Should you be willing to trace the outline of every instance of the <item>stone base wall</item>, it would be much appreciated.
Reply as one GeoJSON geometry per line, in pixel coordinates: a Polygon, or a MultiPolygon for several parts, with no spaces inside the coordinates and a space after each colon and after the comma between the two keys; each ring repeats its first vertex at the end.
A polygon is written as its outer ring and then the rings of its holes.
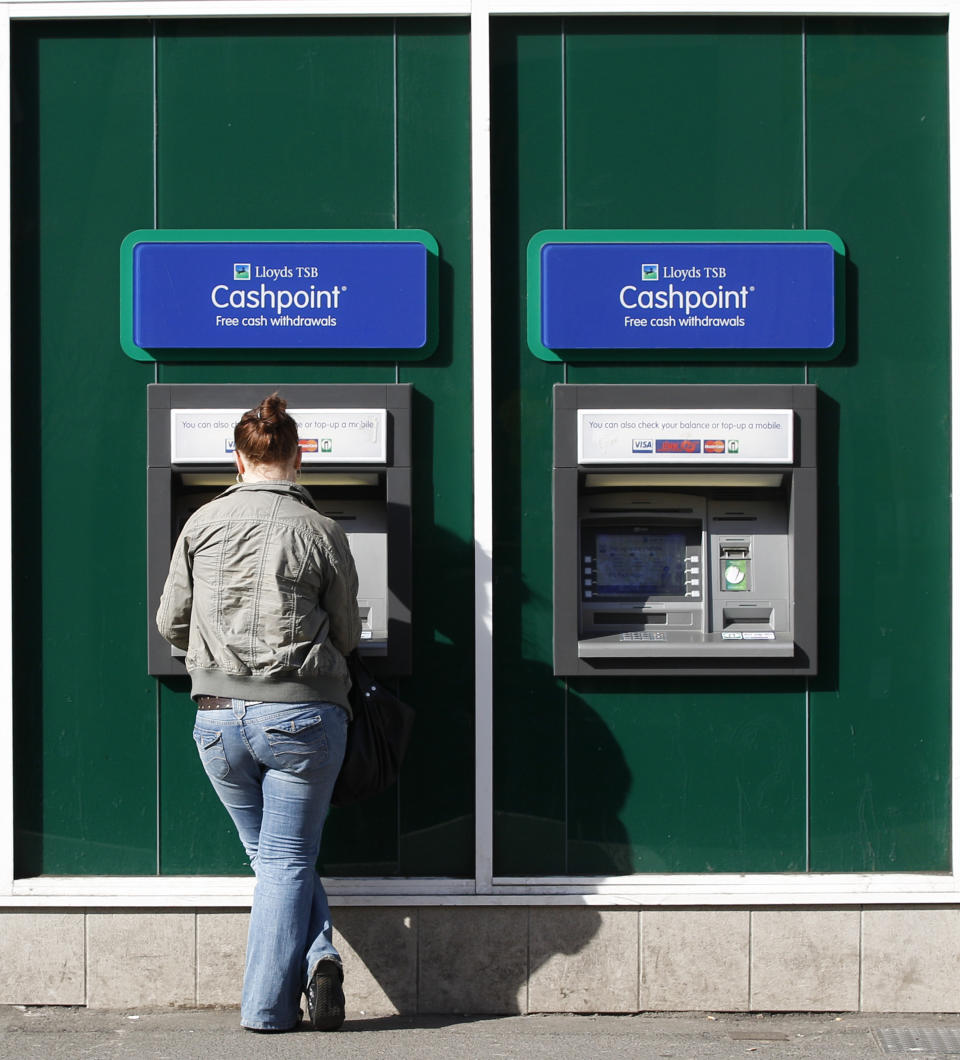
{"type": "MultiPolygon", "coordinates": [[[[614,909],[591,907],[429,907],[335,907],[336,941],[344,959],[348,1017],[427,1013],[481,1013],[693,1011],[960,1011],[960,908],[614,909]]],[[[84,1006],[108,1008],[238,1005],[248,916],[244,910],[8,910],[0,914],[0,1004],[84,1006]]]]}

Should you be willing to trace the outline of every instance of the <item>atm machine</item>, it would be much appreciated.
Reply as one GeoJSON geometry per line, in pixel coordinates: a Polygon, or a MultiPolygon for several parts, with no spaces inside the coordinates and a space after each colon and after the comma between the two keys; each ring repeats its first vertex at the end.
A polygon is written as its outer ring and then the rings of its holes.
{"type": "Polygon", "coordinates": [[[817,665],[817,545],[816,386],[557,385],[554,390],[554,670],[557,675],[702,674],[815,674],[817,665]]]}
{"type": "Polygon", "coordinates": [[[411,665],[411,387],[407,384],[366,384],[228,385],[156,384],[148,386],[148,598],[147,617],[149,673],[160,678],[186,674],[181,652],[167,643],[156,630],[155,619],[174,544],[189,515],[236,481],[232,431],[240,416],[276,389],[287,400],[289,413],[298,423],[302,456],[300,483],[309,490],[319,510],[340,523],[347,535],[356,564],[359,582],[358,602],[362,625],[360,651],[375,672],[386,675],[407,675],[411,665]]]}

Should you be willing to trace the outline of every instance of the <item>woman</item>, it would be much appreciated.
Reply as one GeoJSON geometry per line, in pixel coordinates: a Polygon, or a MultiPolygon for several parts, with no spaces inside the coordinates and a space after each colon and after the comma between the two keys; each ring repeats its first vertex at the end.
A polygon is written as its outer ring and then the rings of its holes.
{"type": "Polygon", "coordinates": [[[251,913],[241,1007],[241,1025],[253,1031],[286,1031],[299,1024],[301,992],[306,994],[309,1020],[314,1029],[333,1030],[344,1022],[341,959],[333,945],[329,905],[315,866],[331,794],[343,758],[349,714],[349,678],[344,658],[360,641],[356,570],[342,528],[318,512],[306,490],[295,483],[301,459],[296,422],[286,413],[286,402],[275,393],[244,414],[234,431],[238,483],[191,515],[176,544],[157,617],[158,629],[167,640],[184,650],[198,710],[194,735],[205,771],[236,826],[257,878],[251,913]]]}

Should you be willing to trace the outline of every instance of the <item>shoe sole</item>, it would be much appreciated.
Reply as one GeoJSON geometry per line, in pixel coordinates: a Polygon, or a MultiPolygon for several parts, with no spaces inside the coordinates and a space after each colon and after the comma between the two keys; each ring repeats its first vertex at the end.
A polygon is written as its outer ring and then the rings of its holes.
{"type": "Polygon", "coordinates": [[[313,1029],[322,1031],[337,1030],[345,1021],[345,999],[341,984],[329,976],[316,977],[312,985],[315,992],[314,1002],[310,1007],[310,1022],[313,1029]]]}

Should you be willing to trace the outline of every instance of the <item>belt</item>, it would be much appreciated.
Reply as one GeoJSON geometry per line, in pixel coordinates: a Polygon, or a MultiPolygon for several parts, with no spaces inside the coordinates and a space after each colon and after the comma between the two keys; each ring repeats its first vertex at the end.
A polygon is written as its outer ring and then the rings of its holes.
{"type": "Polygon", "coordinates": [[[229,709],[233,701],[229,698],[218,696],[201,695],[196,698],[197,710],[229,709]]]}

